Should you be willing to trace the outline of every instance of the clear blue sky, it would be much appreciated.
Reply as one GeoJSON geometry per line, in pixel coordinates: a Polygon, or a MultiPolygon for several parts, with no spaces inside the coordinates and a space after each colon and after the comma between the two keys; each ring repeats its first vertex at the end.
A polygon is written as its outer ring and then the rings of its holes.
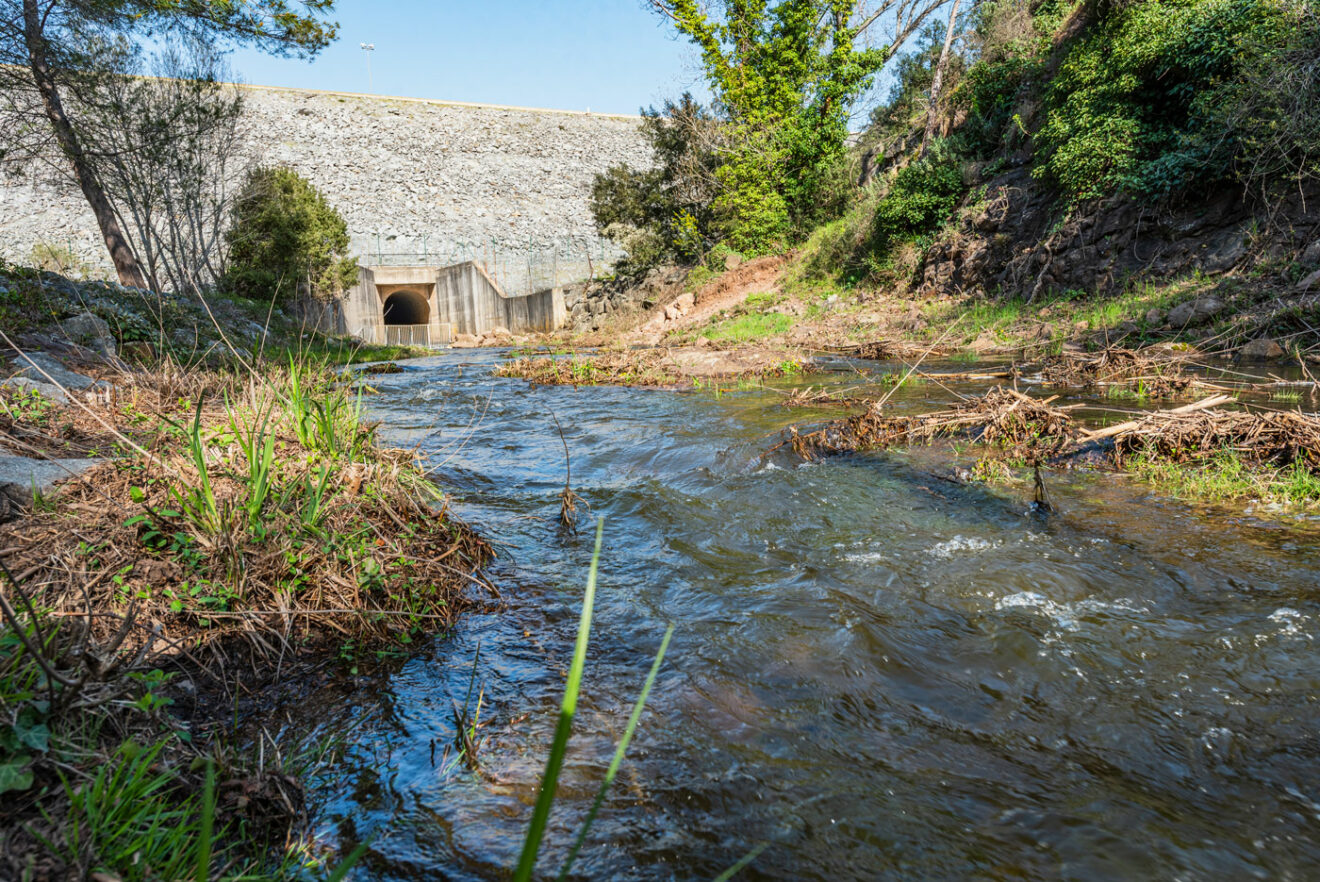
{"type": "Polygon", "coordinates": [[[447,0],[339,0],[333,16],[340,24],[340,38],[312,62],[275,58],[245,48],[234,53],[231,64],[241,80],[253,84],[368,92],[367,61],[359,43],[375,43],[371,56],[372,92],[387,95],[630,114],[689,89],[705,99],[695,55],[687,42],[675,39],[672,26],[634,0],[481,0],[472,3],[447,0]]]}

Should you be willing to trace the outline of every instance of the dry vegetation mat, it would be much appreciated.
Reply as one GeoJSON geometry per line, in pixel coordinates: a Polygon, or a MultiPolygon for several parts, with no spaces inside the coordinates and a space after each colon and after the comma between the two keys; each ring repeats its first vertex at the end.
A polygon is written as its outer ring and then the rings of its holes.
{"type": "MultiPolygon", "coordinates": [[[[71,424],[113,439],[119,454],[67,485],[38,512],[0,528],[0,555],[38,605],[59,615],[82,614],[90,606],[103,615],[131,615],[152,627],[134,640],[199,649],[239,635],[250,648],[273,657],[318,636],[368,641],[451,625],[490,548],[447,512],[443,495],[425,480],[414,452],[382,447],[361,419],[360,400],[326,373],[294,368],[260,376],[168,369],[153,377],[126,376],[109,403],[74,407],[71,424]]],[[[41,425],[11,427],[29,448],[41,425]]],[[[118,627],[109,620],[97,631],[118,627]]]]}

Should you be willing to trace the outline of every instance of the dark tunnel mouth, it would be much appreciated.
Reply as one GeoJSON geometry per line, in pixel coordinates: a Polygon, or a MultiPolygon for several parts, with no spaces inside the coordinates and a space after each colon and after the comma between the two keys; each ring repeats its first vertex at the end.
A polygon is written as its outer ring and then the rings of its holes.
{"type": "Polygon", "coordinates": [[[386,325],[424,325],[429,323],[429,305],[425,297],[413,291],[396,291],[386,298],[383,305],[384,321],[386,325]]]}

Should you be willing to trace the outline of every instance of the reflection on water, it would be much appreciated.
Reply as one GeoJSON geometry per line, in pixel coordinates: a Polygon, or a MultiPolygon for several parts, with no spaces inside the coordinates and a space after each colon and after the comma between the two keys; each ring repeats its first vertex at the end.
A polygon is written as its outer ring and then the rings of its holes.
{"type": "MultiPolygon", "coordinates": [[[[666,624],[678,628],[640,732],[574,872],[588,879],[711,879],[759,842],[770,842],[745,879],[1312,879],[1320,877],[1320,655],[1314,639],[1320,620],[1320,549],[1311,537],[1151,498],[1117,476],[1055,476],[1051,489],[1063,513],[1046,519],[1026,512],[1030,486],[989,488],[951,483],[946,451],[889,452],[804,466],[787,457],[759,457],[778,428],[824,414],[783,409],[773,389],[715,396],[650,390],[543,388],[490,377],[491,353],[453,353],[410,364],[406,373],[374,379],[384,392],[372,402],[392,441],[422,445],[463,515],[503,548],[493,572],[510,608],[473,616],[422,654],[353,682],[333,684],[294,711],[351,746],[313,795],[325,835],[345,841],[375,837],[356,879],[494,879],[515,862],[553,728],[590,552],[589,540],[563,542],[555,531],[564,455],[552,415],[557,415],[572,453],[573,487],[607,523],[601,588],[581,707],[542,866],[555,873],[602,776],[666,624]],[[442,761],[479,645],[487,737],[480,775],[442,761]]],[[[976,385],[907,389],[894,406],[923,409],[976,385]]]]}

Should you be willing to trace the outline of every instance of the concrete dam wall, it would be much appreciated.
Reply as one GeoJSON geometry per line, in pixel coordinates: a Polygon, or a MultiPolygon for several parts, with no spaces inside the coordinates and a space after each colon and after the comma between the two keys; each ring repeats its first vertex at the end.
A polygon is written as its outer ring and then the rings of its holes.
{"type": "MultiPolygon", "coordinates": [[[[363,264],[404,263],[444,266],[471,260],[483,261],[508,294],[527,294],[585,277],[588,259],[596,266],[618,256],[612,245],[597,237],[587,205],[592,176],[619,162],[644,167],[652,160],[633,117],[244,86],[249,118],[247,149],[253,162],[290,165],[311,180],[347,219],[353,250],[363,264]]],[[[78,193],[32,176],[14,180],[0,176],[0,258],[25,263],[38,243],[70,248],[92,267],[110,269],[94,219],[78,193]]]]}

